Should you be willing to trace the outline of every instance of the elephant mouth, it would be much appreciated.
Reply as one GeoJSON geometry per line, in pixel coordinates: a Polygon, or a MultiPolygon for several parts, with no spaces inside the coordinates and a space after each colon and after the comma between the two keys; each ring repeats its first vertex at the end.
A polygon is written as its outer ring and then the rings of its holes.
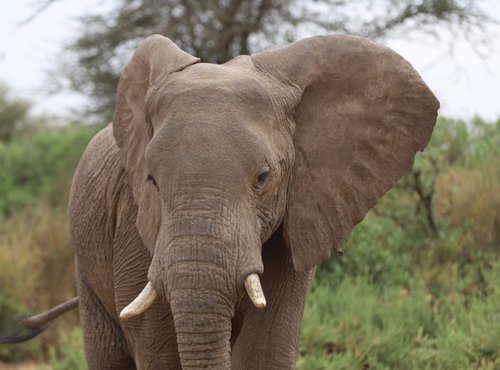
{"type": "MultiPolygon", "coordinates": [[[[154,289],[152,283],[148,282],[144,288],[134,300],[121,311],[119,316],[123,321],[139,315],[146,311],[154,302],[158,295],[154,289]]],[[[253,304],[259,309],[264,309],[266,306],[266,300],[260,281],[259,275],[256,273],[252,273],[245,278],[244,283],[245,288],[248,295],[253,304]]]]}

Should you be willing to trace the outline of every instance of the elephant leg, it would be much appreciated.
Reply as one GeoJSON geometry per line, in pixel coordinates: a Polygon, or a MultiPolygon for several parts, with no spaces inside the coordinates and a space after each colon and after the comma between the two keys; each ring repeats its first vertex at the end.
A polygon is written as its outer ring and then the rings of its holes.
{"type": "Polygon", "coordinates": [[[78,285],[80,319],[83,331],[85,352],[89,370],[135,370],[136,368],[134,361],[129,351],[121,329],[119,326],[109,315],[102,304],[92,290],[81,279],[77,279],[78,285]]]}
{"type": "Polygon", "coordinates": [[[136,364],[138,370],[145,369],[181,370],[180,358],[178,353],[176,337],[172,315],[166,301],[159,299],[148,310],[139,316],[127,320],[123,325],[131,350],[134,352],[136,364]]]}
{"type": "Polygon", "coordinates": [[[271,239],[264,247],[263,257],[264,265],[264,273],[261,280],[263,288],[267,301],[266,309],[260,310],[253,306],[248,297],[244,298],[238,307],[243,317],[240,332],[235,342],[232,353],[232,366],[234,370],[251,369],[294,369],[299,346],[301,324],[306,296],[315,271],[310,271],[299,273],[295,271],[290,255],[279,235],[271,239]]]}
{"type": "MultiPolygon", "coordinates": [[[[136,365],[138,370],[149,369],[180,370],[181,368],[177,345],[175,330],[172,314],[168,303],[161,298],[157,298],[155,302],[145,312],[138,316],[120,321],[130,349],[134,354],[136,365]]],[[[115,272],[117,278],[121,283],[116,287],[115,296],[117,308],[120,310],[137,296],[148,280],[146,279],[147,269],[136,268],[132,274],[121,275],[122,269],[116,268],[115,272]],[[131,279],[137,283],[133,284],[128,278],[134,277],[138,280],[131,279]],[[135,274],[139,275],[137,276],[130,276],[135,274]]],[[[135,262],[140,266],[147,266],[140,263],[141,259],[146,257],[141,257],[139,253],[133,254],[135,262]]]]}

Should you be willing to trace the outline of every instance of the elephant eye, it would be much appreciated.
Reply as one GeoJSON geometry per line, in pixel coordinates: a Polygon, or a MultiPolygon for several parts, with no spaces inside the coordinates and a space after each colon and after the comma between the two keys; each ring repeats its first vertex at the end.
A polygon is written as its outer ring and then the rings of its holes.
{"type": "Polygon", "coordinates": [[[269,168],[264,168],[258,176],[254,186],[259,190],[263,188],[266,184],[268,180],[269,176],[270,173],[269,168]]]}
{"type": "Polygon", "coordinates": [[[269,171],[267,169],[265,172],[261,173],[258,177],[258,182],[261,183],[265,183],[267,180],[269,175],[269,171]]]}
{"type": "Polygon", "coordinates": [[[148,182],[152,182],[155,187],[158,192],[159,190],[159,188],[157,184],[155,179],[154,179],[152,175],[148,174],[146,180],[148,182]]]}

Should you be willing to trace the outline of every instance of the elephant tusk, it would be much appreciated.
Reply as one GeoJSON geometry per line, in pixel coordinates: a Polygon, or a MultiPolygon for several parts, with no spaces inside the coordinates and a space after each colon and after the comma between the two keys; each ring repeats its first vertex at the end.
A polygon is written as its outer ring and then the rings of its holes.
{"type": "Polygon", "coordinates": [[[263,292],[258,274],[256,273],[252,273],[245,279],[244,284],[249,297],[252,302],[257,308],[262,309],[266,307],[266,299],[263,292]]]}
{"type": "Polygon", "coordinates": [[[151,282],[148,282],[144,289],[141,292],[135,299],[120,312],[120,318],[124,320],[128,319],[135,316],[139,315],[149,308],[156,298],[157,294],[153,287],[151,282]]]}

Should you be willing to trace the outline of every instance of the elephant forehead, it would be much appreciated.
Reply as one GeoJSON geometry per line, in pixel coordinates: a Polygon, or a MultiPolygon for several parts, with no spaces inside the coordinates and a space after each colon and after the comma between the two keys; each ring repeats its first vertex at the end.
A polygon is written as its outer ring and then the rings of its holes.
{"type": "Polygon", "coordinates": [[[237,172],[244,171],[239,175],[258,170],[255,166],[262,166],[274,153],[269,136],[263,135],[251,126],[228,121],[201,122],[191,116],[186,118],[184,122],[171,122],[168,118],[166,123],[155,132],[148,148],[148,154],[156,154],[148,157],[159,167],[169,163],[171,168],[178,167],[183,171],[192,170],[196,173],[227,173],[233,170],[237,172]]]}
{"type": "Polygon", "coordinates": [[[191,66],[179,72],[173,73],[168,79],[167,88],[172,87],[175,89],[192,88],[203,88],[215,87],[220,90],[225,90],[228,92],[245,94],[246,92],[248,97],[259,97],[263,99],[268,99],[268,93],[259,75],[247,67],[220,65],[205,63],[199,63],[191,66]]]}
{"type": "Polygon", "coordinates": [[[176,73],[162,85],[153,89],[148,98],[148,107],[154,128],[154,134],[148,150],[151,166],[160,167],[166,164],[174,173],[176,167],[184,173],[190,172],[209,175],[234,171],[242,171],[240,176],[258,171],[260,166],[277,153],[274,143],[279,122],[271,100],[265,87],[251,71],[213,65],[203,66],[201,68],[193,66],[182,72],[176,73]]]}
{"type": "Polygon", "coordinates": [[[201,122],[242,119],[248,121],[266,122],[273,118],[274,112],[272,101],[264,85],[255,73],[246,69],[208,64],[200,64],[189,68],[184,71],[174,74],[160,86],[154,88],[148,98],[148,104],[152,114],[158,117],[160,122],[167,114],[179,121],[188,116],[192,118],[199,116],[201,122]]]}

